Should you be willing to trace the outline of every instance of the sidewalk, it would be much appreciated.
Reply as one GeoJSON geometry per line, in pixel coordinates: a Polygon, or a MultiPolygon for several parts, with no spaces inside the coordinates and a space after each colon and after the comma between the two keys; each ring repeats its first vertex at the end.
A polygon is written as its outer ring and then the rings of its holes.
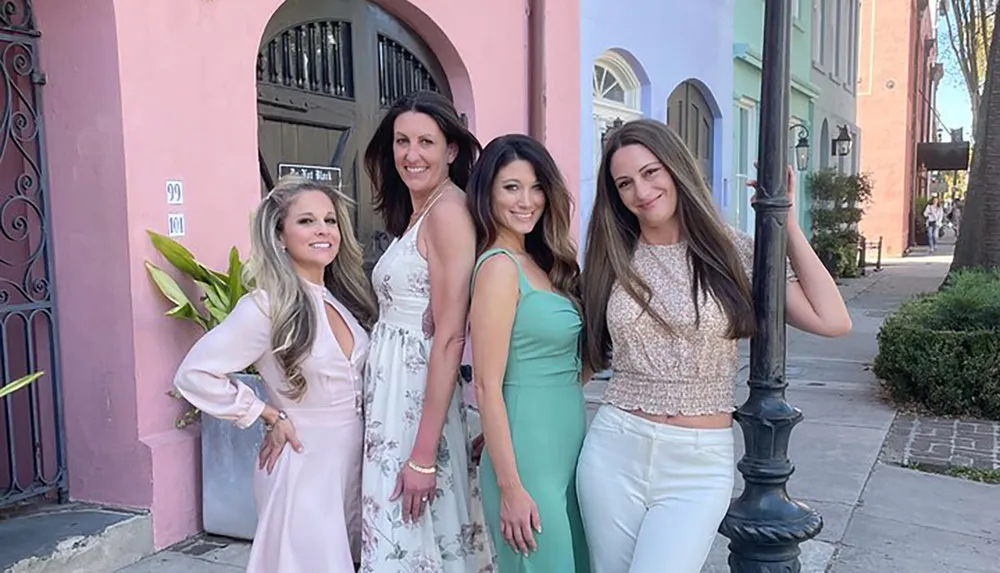
{"type": "MultiPolygon", "coordinates": [[[[855,324],[851,335],[832,341],[788,329],[787,373],[789,381],[788,400],[803,411],[806,419],[793,431],[790,455],[797,468],[788,485],[789,494],[820,511],[826,524],[817,539],[802,544],[802,573],[965,572],[995,572],[1000,561],[1000,486],[977,483],[890,465],[907,463],[893,453],[892,440],[886,443],[891,427],[897,437],[918,424],[903,414],[896,423],[896,410],[878,398],[877,384],[868,367],[877,351],[875,337],[884,318],[913,295],[937,289],[950,263],[950,246],[942,246],[936,255],[915,254],[906,258],[885,260],[883,271],[845,282],[841,287],[855,324]],[[887,453],[879,458],[885,444],[887,453]]],[[[197,538],[148,558],[121,571],[125,573],[232,573],[242,570],[247,558],[247,545],[222,540],[197,538]]],[[[703,573],[728,573],[726,540],[720,534],[703,573]]],[[[748,344],[741,347],[743,362],[738,389],[738,400],[744,400],[748,344]]],[[[603,388],[600,381],[586,387],[592,413],[603,388]]],[[[954,424],[955,429],[988,432],[988,426],[954,424]]],[[[742,456],[742,436],[737,425],[738,456],[742,456]]],[[[736,495],[742,487],[737,473],[736,495]]],[[[968,443],[957,440],[955,448],[968,443]]],[[[947,434],[934,430],[944,440],[947,434]]],[[[911,447],[918,442],[908,438],[911,447]]]]}
{"type": "MultiPolygon", "coordinates": [[[[903,468],[890,463],[902,463],[898,456],[884,455],[883,448],[892,428],[897,434],[913,422],[905,415],[900,416],[878,396],[876,380],[868,368],[877,351],[876,335],[884,318],[915,294],[937,290],[951,262],[951,245],[943,245],[935,255],[921,254],[886,261],[884,271],[846,282],[841,288],[855,324],[851,335],[831,341],[788,329],[788,400],[803,411],[806,419],[793,431],[790,456],[797,468],[788,485],[789,494],[820,511],[826,526],[817,538],[802,545],[802,571],[812,573],[880,573],[885,571],[930,572],[946,571],[995,572],[1000,558],[1000,486],[977,483],[903,468]]],[[[704,572],[728,572],[725,539],[720,536],[704,572]]],[[[986,426],[969,426],[953,423],[956,428],[986,430],[986,426]]],[[[747,394],[740,384],[741,399],[747,394]]]]}

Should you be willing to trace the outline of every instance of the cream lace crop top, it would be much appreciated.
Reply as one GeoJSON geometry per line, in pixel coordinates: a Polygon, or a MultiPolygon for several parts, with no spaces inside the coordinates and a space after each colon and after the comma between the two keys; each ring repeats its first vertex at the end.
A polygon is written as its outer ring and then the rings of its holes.
{"type": "MultiPolygon", "coordinates": [[[[633,260],[633,267],[652,290],[651,304],[674,332],[668,335],[617,283],[612,289],[607,308],[609,330],[612,341],[612,374],[603,402],[628,410],[640,410],[651,415],[705,415],[733,411],[738,341],[725,338],[728,322],[720,307],[707,293],[700,303],[701,327],[695,329],[695,310],[691,297],[691,274],[684,242],[671,245],[650,245],[639,242],[633,260]]],[[[753,238],[730,228],[736,248],[748,276],[752,274],[753,238]]],[[[789,264],[788,280],[796,279],[789,264]]]]}

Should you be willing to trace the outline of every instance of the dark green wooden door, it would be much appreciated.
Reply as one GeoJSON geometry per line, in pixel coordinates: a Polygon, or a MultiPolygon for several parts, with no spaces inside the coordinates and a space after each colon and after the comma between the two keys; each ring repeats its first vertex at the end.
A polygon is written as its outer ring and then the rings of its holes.
{"type": "Polygon", "coordinates": [[[386,107],[401,95],[417,89],[434,89],[451,97],[443,71],[426,45],[407,27],[380,8],[362,0],[287,0],[274,15],[266,28],[257,61],[258,131],[262,189],[266,192],[277,178],[279,164],[315,165],[341,168],[342,193],[356,200],[354,219],[357,236],[367,245],[381,226],[372,213],[370,183],[364,173],[361,155],[386,107]]]}
{"type": "Polygon", "coordinates": [[[679,134],[700,164],[704,178],[711,188],[713,177],[714,114],[699,88],[691,82],[686,81],[677,86],[668,99],[667,124],[679,134]]]}

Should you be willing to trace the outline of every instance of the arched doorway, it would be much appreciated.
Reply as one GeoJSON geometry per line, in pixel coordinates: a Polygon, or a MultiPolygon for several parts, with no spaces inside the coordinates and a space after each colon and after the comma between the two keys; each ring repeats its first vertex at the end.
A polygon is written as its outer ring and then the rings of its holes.
{"type": "Polygon", "coordinates": [[[598,169],[603,149],[603,134],[617,121],[626,122],[643,117],[641,109],[641,83],[636,73],[624,57],[613,51],[607,51],[596,60],[593,66],[593,108],[594,170],[598,169]]]}
{"type": "Polygon", "coordinates": [[[667,112],[667,124],[679,134],[700,164],[705,181],[711,186],[713,179],[714,117],[713,111],[699,87],[692,82],[686,80],[676,87],[668,99],[667,112]]]}
{"type": "Polygon", "coordinates": [[[412,30],[376,5],[362,0],[287,0],[272,17],[265,30],[257,58],[258,135],[261,182],[265,192],[283,174],[294,168],[339,179],[342,192],[356,201],[354,220],[357,236],[365,245],[368,262],[380,254],[380,240],[371,240],[381,226],[373,215],[370,186],[361,162],[364,149],[385,109],[401,95],[417,89],[431,89],[451,96],[446,77],[432,52],[412,30]]]}

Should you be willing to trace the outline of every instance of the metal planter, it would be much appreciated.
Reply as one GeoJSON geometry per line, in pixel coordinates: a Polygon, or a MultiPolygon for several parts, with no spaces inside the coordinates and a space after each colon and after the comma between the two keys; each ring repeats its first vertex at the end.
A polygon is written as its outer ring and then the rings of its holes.
{"type": "MultiPolygon", "coordinates": [[[[257,521],[254,491],[254,477],[259,449],[265,434],[262,420],[258,419],[252,426],[244,430],[239,428],[229,421],[220,420],[203,414],[201,419],[202,497],[203,526],[206,533],[251,541],[254,535],[257,521]]],[[[258,375],[234,374],[230,375],[252,388],[263,401],[268,399],[267,389],[262,379],[258,375]]]]}

